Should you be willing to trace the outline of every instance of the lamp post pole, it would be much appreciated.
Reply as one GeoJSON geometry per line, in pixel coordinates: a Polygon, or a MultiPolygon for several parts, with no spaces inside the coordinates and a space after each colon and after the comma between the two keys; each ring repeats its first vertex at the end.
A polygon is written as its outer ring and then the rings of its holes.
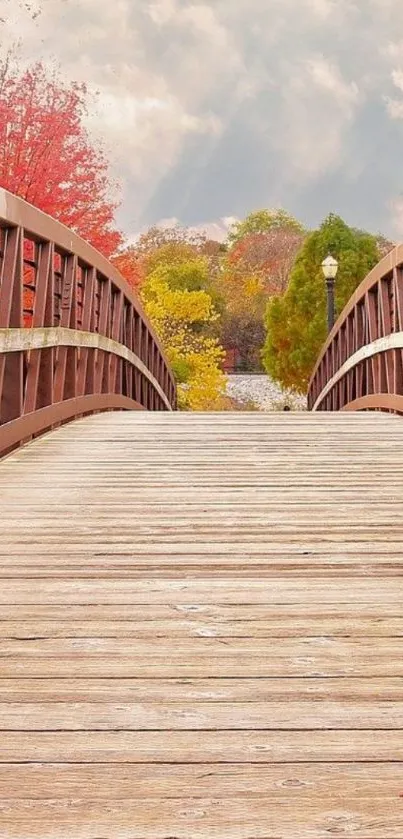
{"type": "Polygon", "coordinates": [[[328,256],[322,264],[322,269],[326,280],[327,296],[327,317],[328,331],[330,334],[335,322],[335,297],[334,293],[336,276],[338,271],[338,263],[332,256],[328,256]]]}
{"type": "Polygon", "coordinates": [[[327,313],[328,333],[330,333],[334,325],[335,321],[335,312],[334,295],[334,291],[335,279],[326,279],[327,291],[327,313]]]}

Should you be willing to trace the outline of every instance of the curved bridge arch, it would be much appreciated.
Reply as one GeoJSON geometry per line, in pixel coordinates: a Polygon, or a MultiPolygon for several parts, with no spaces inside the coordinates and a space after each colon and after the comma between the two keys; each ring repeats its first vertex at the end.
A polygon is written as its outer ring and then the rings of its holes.
{"type": "Polygon", "coordinates": [[[61,423],[98,411],[128,409],[171,410],[176,408],[176,393],[174,379],[159,342],[137,298],[124,279],[108,260],[64,225],[13,195],[0,188],[0,455],[17,445],[61,423]]]}
{"type": "Polygon", "coordinates": [[[380,410],[403,414],[403,245],[399,245],[373,269],[356,290],[335,324],[322,350],[312,375],[308,393],[308,408],[315,411],[333,411],[380,410]]]}

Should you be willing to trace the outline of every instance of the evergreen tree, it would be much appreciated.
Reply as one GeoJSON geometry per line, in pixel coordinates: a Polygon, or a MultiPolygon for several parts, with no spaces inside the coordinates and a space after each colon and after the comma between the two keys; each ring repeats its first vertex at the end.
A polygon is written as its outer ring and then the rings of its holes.
{"type": "Polygon", "coordinates": [[[306,392],[312,370],[326,337],[326,287],[321,264],[329,253],[339,261],[339,267],[335,288],[336,312],[340,313],[356,288],[378,261],[380,256],[376,237],[357,229],[351,228],[338,216],[330,214],[320,228],[309,235],[296,259],[287,291],[283,297],[273,298],[268,305],[266,315],[267,336],[263,352],[264,366],[269,375],[283,386],[301,393],[306,392]]]}

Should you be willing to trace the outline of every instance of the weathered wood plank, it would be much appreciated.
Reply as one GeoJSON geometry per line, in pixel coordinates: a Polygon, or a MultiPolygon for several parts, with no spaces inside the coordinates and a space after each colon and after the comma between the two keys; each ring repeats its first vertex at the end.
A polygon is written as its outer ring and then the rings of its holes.
{"type": "Polygon", "coordinates": [[[224,677],[167,679],[161,678],[90,678],[51,678],[47,676],[41,679],[33,678],[21,679],[13,677],[0,679],[0,700],[4,702],[38,703],[43,702],[93,703],[106,702],[153,702],[174,702],[184,704],[201,701],[213,703],[218,702],[284,702],[301,700],[315,702],[326,700],[341,701],[403,702],[403,678],[352,678],[348,677],[304,678],[228,678],[224,677]]]}
{"type": "Polygon", "coordinates": [[[309,764],[251,765],[247,764],[229,765],[203,763],[196,766],[164,764],[115,766],[112,774],[110,764],[86,765],[79,764],[59,765],[43,765],[35,763],[30,765],[0,765],[0,797],[24,799],[29,789],[30,800],[80,798],[84,787],[91,801],[154,798],[157,788],[161,799],[191,798],[196,800],[206,798],[239,798],[243,796],[263,797],[281,806],[289,802],[291,789],[294,803],[315,796],[320,799],[340,796],[341,789],[351,806],[367,799],[383,797],[392,801],[400,798],[403,763],[354,764],[309,764]]]}
{"type": "Polygon", "coordinates": [[[273,662],[287,660],[305,655],[313,656],[319,660],[324,657],[330,661],[339,659],[344,663],[346,657],[357,656],[367,663],[388,660],[392,663],[399,660],[403,653],[403,639],[399,637],[380,637],[374,645],[374,640],[363,637],[357,638],[332,637],[327,635],[282,639],[281,645],[274,645],[271,638],[261,637],[256,639],[232,638],[223,639],[207,636],[200,636],[189,638],[173,639],[165,637],[159,639],[157,650],[154,638],[135,638],[83,637],[78,639],[62,638],[2,639],[0,643],[0,657],[16,655],[35,658],[74,654],[78,656],[129,656],[140,657],[144,660],[158,658],[180,659],[188,662],[196,661],[200,658],[217,658],[229,659],[233,656],[238,657],[247,656],[261,660],[270,657],[273,662]]]}
{"type": "Polygon", "coordinates": [[[203,604],[233,604],[244,603],[273,605],[277,603],[316,605],[321,607],[325,604],[343,603],[345,607],[360,603],[364,605],[397,605],[403,601],[403,579],[367,579],[360,577],[334,580],[330,587],[325,574],[312,580],[272,577],[264,580],[246,577],[232,579],[215,577],[193,580],[186,579],[174,580],[169,578],[126,580],[122,571],[122,578],[115,580],[74,580],[64,581],[42,580],[34,586],[29,580],[5,580],[0,587],[0,603],[23,606],[35,604],[78,605],[82,604],[105,605],[151,604],[194,605],[203,604]]]}
{"type": "Polygon", "coordinates": [[[310,678],[320,676],[347,676],[378,677],[403,676],[403,661],[401,657],[391,662],[387,655],[383,660],[361,661],[356,664],[350,660],[331,661],[326,656],[320,657],[308,656],[295,660],[273,661],[265,657],[252,659],[247,656],[220,657],[216,656],[206,660],[201,660],[194,657],[190,660],[174,658],[170,662],[166,656],[154,656],[148,661],[141,657],[82,656],[77,654],[72,655],[29,658],[21,656],[0,660],[0,678],[11,678],[16,676],[23,678],[64,678],[84,676],[88,678],[203,678],[210,678],[219,673],[226,678],[279,678],[290,676],[310,678]]]}
{"type": "Polygon", "coordinates": [[[70,836],[76,839],[161,839],[204,839],[212,837],[223,839],[291,839],[328,839],[332,834],[349,833],[357,839],[401,839],[402,805],[394,789],[378,797],[347,801],[341,788],[338,798],[333,795],[320,800],[308,795],[306,799],[294,798],[289,788],[287,802],[260,795],[247,801],[243,798],[173,799],[150,798],[144,801],[133,799],[94,802],[88,799],[74,799],[38,801],[7,799],[1,803],[2,828],[4,839],[65,839],[70,836]]]}
{"type": "Polygon", "coordinates": [[[13,454],[0,464],[0,729],[0,814],[2,839],[234,839],[323,839],[341,833],[361,839],[401,839],[403,776],[403,581],[401,561],[403,545],[403,438],[401,419],[379,415],[145,414],[96,416],[61,428],[13,454]]]}
{"type": "Polygon", "coordinates": [[[44,731],[38,732],[16,731],[1,731],[0,763],[19,764],[32,762],[65,764],[74,763],[86,764],[109,763],[113,774],[116,764],[156,764],[161,763],[180,764],[219,763],[227,765],[236,764],[279,764],[311,762],[321,766],[325,762],[345,763],[353,762],[391,762],[400,764],[395,768],[395,778],[401,778],[401,763],[403,751],[403,731],[379,729],[369,730],[317,730],[299,731],[244,730],[178,731],[167,730],[159,731],[44,731]]]}
{"type": "MultiPolygon", "coordinates": [[[[25,604],[22,610],[20,605],[10,604],[0,605],[0,622],[8,620],[17,620],[22,628],[27,621],[51,621],[55,627],[66,620],[72,625],[93,620],[106,620],[114,625],[122,621],[140,621],[149,626],[157,625],[159,620],[166,620],[174,626],[176,622],[186,621],[196,625],[200,622],[216,622],[221,625],[229,621],[239,622],[247,620],[260,621],[269,627],[273,622],[280,625],[286,620],[297,625],[301,622],[308,624],[317,620],[323,621],[341,619],[352,624],[358,620],[369,620],[381,623],[401,619],[401,606],[396,602],[380,604],[372,604],[353,603],[346,606],[341,603],[316,604],[315,609],[309,609],[303,604],[226,604],[106,604],[70,604],[67,610],[64,605],[48,604],[25,604]]],[[[319,634],[333,634],[327,632],[319,634]]]]}
{"type": "Polygon", "coordinates": [[[178,615],[176,619],[148,619],[140,620],[120,619],[119,615],[113,620],[85,620],[41,619],[39,610],[38,620],[0,620],[0,639],[71,638],[124,638],[175,639],[199,637],[267,639],[300,637],[305,638],[325,636],[329,638],[342,637],[368,638],[379,637],[403,637],[403,617],[391,617],[355,618],[344,615],[339,618],[311,616],[310,618],[286,617],[250,620],[221,620],[202,615],[203,619],[184,620],[178,615]]]}
{"type": "Polygon", "coordinates": [[[23,730],[163,730],[218,730],[227,728],[236,729],[348,729],[403,729],[403,702],[342,702],[322,701],[318,714],[318,702],[299,700],[286,702],[209,702],[185,703],[181,702],[159,703],[107,703],[97,704],[88,702],[72,703],[65,702],[43,703],[0,703],[0,730],[19,730],[23,723],[23,730]]]}
{"type": "MultiPolygon", "coordinates": [[[[340,576],[341,569],[344,579],[356,579],[361,567],[359,563],[344,562],[337,570],[330,562],[327,570],[325,558],[322,563],[316,567],[302,563],[296,566],[291,563],[287,566],[282,563],[273,565],[270,570],[267,563],[262,570],[260,565],[250,564],[246,560],[237,566],[232,566],[230,571],[215,563],[176,565],[156,564],[149,568],[129,566],[125,563],[117,568],[112,567],[106,568],[101,562],[99,570],[94,566],[74,568],[67,566],[63,568],[47,567],[12,568],[0,569],[0,580],[14,580],[21,579],[34,581],[50,579],[55,580],[120,580],[124,576],[126,580],[157,579],[163,576],[167,579],[180,579],[191,576],[195,579],[205,577],[206,565],[208,565],[211,575],[219,575],[223,580],[230,575],[232,579],[270,579],[273,573],[281,574],[288,579],[297,578],[303,576],[307,579],[316,577],[326,569],[328,581],[340,576]],[[247,572],[244,565],[247,564],[247,572]]],[[[384,562],[382,572],[383,576],[395,579],[402,577],[399,561],[393,562],[384,562]]],[[[372,562],[366,563],[366,575],[374,577],[379,577],[379,566],[372,562]]]]}

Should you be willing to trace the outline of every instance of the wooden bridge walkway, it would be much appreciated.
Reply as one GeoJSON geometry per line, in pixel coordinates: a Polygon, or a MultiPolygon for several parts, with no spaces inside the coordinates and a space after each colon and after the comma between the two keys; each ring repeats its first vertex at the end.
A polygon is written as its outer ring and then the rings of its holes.
{"type": "Polygon", "coordinates": [[[7,457],[0,466],[0,762],[0,835],[2,839],[326,839],[343,836],[358,839],[401,839],[403,832],[403,488],[403,420],[381,414],[196,415],[134,412],[98,415],[67,425],[7,457]]]}

